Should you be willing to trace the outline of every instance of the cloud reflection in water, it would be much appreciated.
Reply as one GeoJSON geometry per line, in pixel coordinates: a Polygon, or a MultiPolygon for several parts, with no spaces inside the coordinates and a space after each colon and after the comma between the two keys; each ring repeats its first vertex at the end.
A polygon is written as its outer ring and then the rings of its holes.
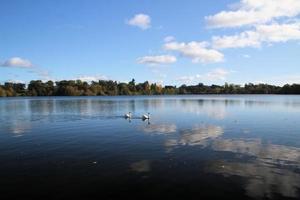
{"type": "Polygon", "coordinates": [[[130,165],[131,170],[137,172],[149,172],[151,169],[151,162],[148,160],[140,160],[142,161],[135,162],[130,165]]]}
{"type": "Polygon", "coordinates": [[[216,162],[210,166],[209,171],[215,173],[223,174],[225,176],[238,176],[243,177],[247,179],[247,183],[245,187],[248,196],[259,198],[266,197],[271,198],[277,193],[278,193],[285,197],[297,197],[300,184],[300,175],[292,171],[292,170],[280,168],[270,164],[264,163],[259,160],[254,161],[256,162],[250,163],[234,162],[222,161],[216,162]]]}
{"type": "Polygon", "coordinates": [[[252,197],[265,197],[272,198],[275,193],[278,193],[285,197],[297,197],[300,186],[300,176],[297,172],[300,168],[300,148],[271,144],[264,144],[258,139],[249,139],[245,140],[239,139],[218,139],[213,142],[211,148],[216,151],[224,151],[253,157],[254,159],[245,160],[233,159],[233,161],[225,161],[221,160],[215,162],[208,167],[210,172],[222,174],[226,176],[240,176],[247,179],[247,183],[245,187],[248,195],[252,197]]]}
{"type": "Polygon", "coordinates": [[[143,132],[148,133],[162,134],[166,134],[175,133],[177,130],[177,126],[174,124],[150,124],[150,125],[142,127],[143,132]]]}
{"type": "Polygon", "coordinates": [[[181,130],[178,137],[169,139],[165,142],[165,146],[168,147],[179,146],[184,145],[188,145],[192,146],[197,145],[201,145],[206,146],[207,144],[207,140],[214,139],[220,137],[224,132],[223,128],[219,126],[211,125],[196,125],[194,128],[190,129],[181,130]]]}

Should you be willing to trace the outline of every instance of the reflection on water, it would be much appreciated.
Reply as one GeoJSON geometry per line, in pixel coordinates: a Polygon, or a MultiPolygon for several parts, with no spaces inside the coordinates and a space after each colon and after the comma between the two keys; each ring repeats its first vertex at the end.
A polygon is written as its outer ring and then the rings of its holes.
{"type": "Polygon", "coordinates": [[[181,100],[180,103],[179,107],[181,108],[183,112],[189,112],[194,113],[198,115],[204,113],[207,115],[212,118],[219,119],[223,119],[227,116],[226,110],[226,106],[231,105],[238,105],[242,102],[238,101],[234,101],[218,100],[181,100]]]}
{"type": "Polygon", "coordinates": [[[300,148],[270,144],[263,144],[260,139],[244,140],[221,139],[213,142],[211,148],[216,151],[225,151],[237,154],[241,154],[245,156],[250,156],[254,158],[247,162],[242,159],[240,163],[236,161],[231,162],[223,161],[216,161],[209,169],[210,172],[222,174],[226,176],[230,175],[241,176],[248,179],[247,184],[245,188],[249,196],[256,197],[265,197],[272,198],[275,191],[285,197],[297,197],[300,184],[300,174],[296,171],[300,172],[300,148]]]}
{"type": "Polygon", "coordinates": [[[9,131],[11,133],[17,137],[21,136],[25,133],[30,131],[31,127],[31,123],[29,123],[25,121],[18,120],[14,120],[9,124],[4,125],[6,126],[6,127],[9,131]]]}
{"type": "Polygon", "coordinates": [[[269,199],[300,198],[300,125],[298,121],[300,114],[300,96],[207,96],[126,97],[62,97],[40,98],[12,98],[0,99],[0,188],[4,189],[2,193],[5,197],[29,198],[33,196],[41,197],[49,193],[51,187],[59,192],[51,194],[50,198],[86,196],[86,194],[92,194],[99,198],[130,197],[138,194],[140,199],[146,197],[170,197],[177,199],[197,197],[213,197],[236,198],[269,199]],[[151,112],[151,120],[142,121],[140,115],[151,112]],[[131,111],[134,117],[130,120],[122,116],[131,111]],[[203,189],[199,194],[199,188],[203,189]]]}
{"type": "Polygon", "coordinates": [[[135,162],[131,164],[131,167],[132,171],[139,172],[149,172],[151,169],[151,165],[150,167],[151,162],[148,160],[144,160],[136,162],[135,162]]]}
{"type": "Polygon", "coordinates": [[[151,124],[148,126],[143,126],[142,128],[143,132],[148,133],[165,134],[175,133],[177,129],[176,125],[174,124],[151,124]]]}
{"type": "Polygon", "coordinates": [[[251,156],[255,156],[258,159],[266,161],[264,162],[286,165],[292,165],[294,164],[300,167],[300,148],[293,147],[280,145],[268,144],[263,144],[260,139],[247,139],[243,140],[239,139],[221,139],[213,142],[212,149],[219,151],[228,151],[234,153],[242,154],[251,156]]]}
{"type": "Polygon", "coordinates": [[[197,125],[199,126],[195,126],[191,129],[187,129],[179,131],[179,136],[175,139],[171,139],[167,140],[165,144],[167,148],[168,147],[182,145],[192,145],[190,146],[197,145],[201,145],[206,146],[207,143],[209,139],[214,139],[222,135],[224,131],[222,127],[218,126],[210,125],[197,125]]]}
{"type": "Polygon", "coordinates": [[[247,194],[252,197],[260,198],[264,197],[271,198],[275,198],[276,193],[281,195],[284,197],[290,197],[297,198],[299,193],[300,179],[299,173],[293,171],[293,170],[282,168],[278,166],[267,163],[261,162],[260,160],[256,160],[256,161],[248,163],[229,162],[223,161],[217,162],[210,166],[209,170],[214,173],[218,173],[222,174],[226,176],[240,176],[247,179],[247,183],[245,187],[247,194]]]}

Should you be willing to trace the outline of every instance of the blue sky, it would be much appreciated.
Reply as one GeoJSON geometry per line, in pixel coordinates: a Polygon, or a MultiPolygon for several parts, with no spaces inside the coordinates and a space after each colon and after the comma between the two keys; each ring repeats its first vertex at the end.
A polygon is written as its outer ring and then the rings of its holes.
{"type": "Polygon", "coordinates": [[[249,82],[262,82],[281,85],[285,83],[300,83],[300,0],[224,0],[220,1],[178,0],[126,0],[122,1],[116,0],[53,0],[49,1],[31,0],[1,0],[0,27],[0,82],[11,81],[26,83],[30,80],[47,80],[80,79],[84,80],[111,79],[119,81],[128,81],[134,78],[139,82],[147,80],[167,85],[196,84],[200,82],[208,84],[221,84],[225,82],[241,84],[249,82]]]}

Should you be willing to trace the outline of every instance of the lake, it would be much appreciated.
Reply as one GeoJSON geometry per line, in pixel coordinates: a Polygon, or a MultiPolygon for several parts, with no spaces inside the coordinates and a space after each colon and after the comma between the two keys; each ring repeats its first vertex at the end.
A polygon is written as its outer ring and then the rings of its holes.
{"type": "Polygon", "coordinates": [[[194,96],[189,96],[75,97],[0,98],[0,190],[2,198],[30,198],[47,199],[92,198],[105,199],[130,197],[132,199],[148,198],[199,199],[203,197],[215,198],[258,199],[300,199],[300,96],[261,95],[206,95],[194,96]],[[142,120],[141,115],[150,112],[150,120],[142,120]],[[132,112],[133,116],[131,120],[122,117],[128,112],[132,112]]]}

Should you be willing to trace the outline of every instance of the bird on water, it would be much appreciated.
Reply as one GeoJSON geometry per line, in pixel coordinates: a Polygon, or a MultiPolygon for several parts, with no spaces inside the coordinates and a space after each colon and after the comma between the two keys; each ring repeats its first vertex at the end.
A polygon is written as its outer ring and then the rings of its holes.
{"type": "Polygon", "coordinates": [[[150,119],[150,113],[148,112],[147,116],[146,114],[142,115],[142,118],[143,120],[150,119]]]}
{"type": "Polygon", "coordinates": [[[130,112],[126,114],[123,116],[126,118],[131,118],[131,112],[130,112]]]}

